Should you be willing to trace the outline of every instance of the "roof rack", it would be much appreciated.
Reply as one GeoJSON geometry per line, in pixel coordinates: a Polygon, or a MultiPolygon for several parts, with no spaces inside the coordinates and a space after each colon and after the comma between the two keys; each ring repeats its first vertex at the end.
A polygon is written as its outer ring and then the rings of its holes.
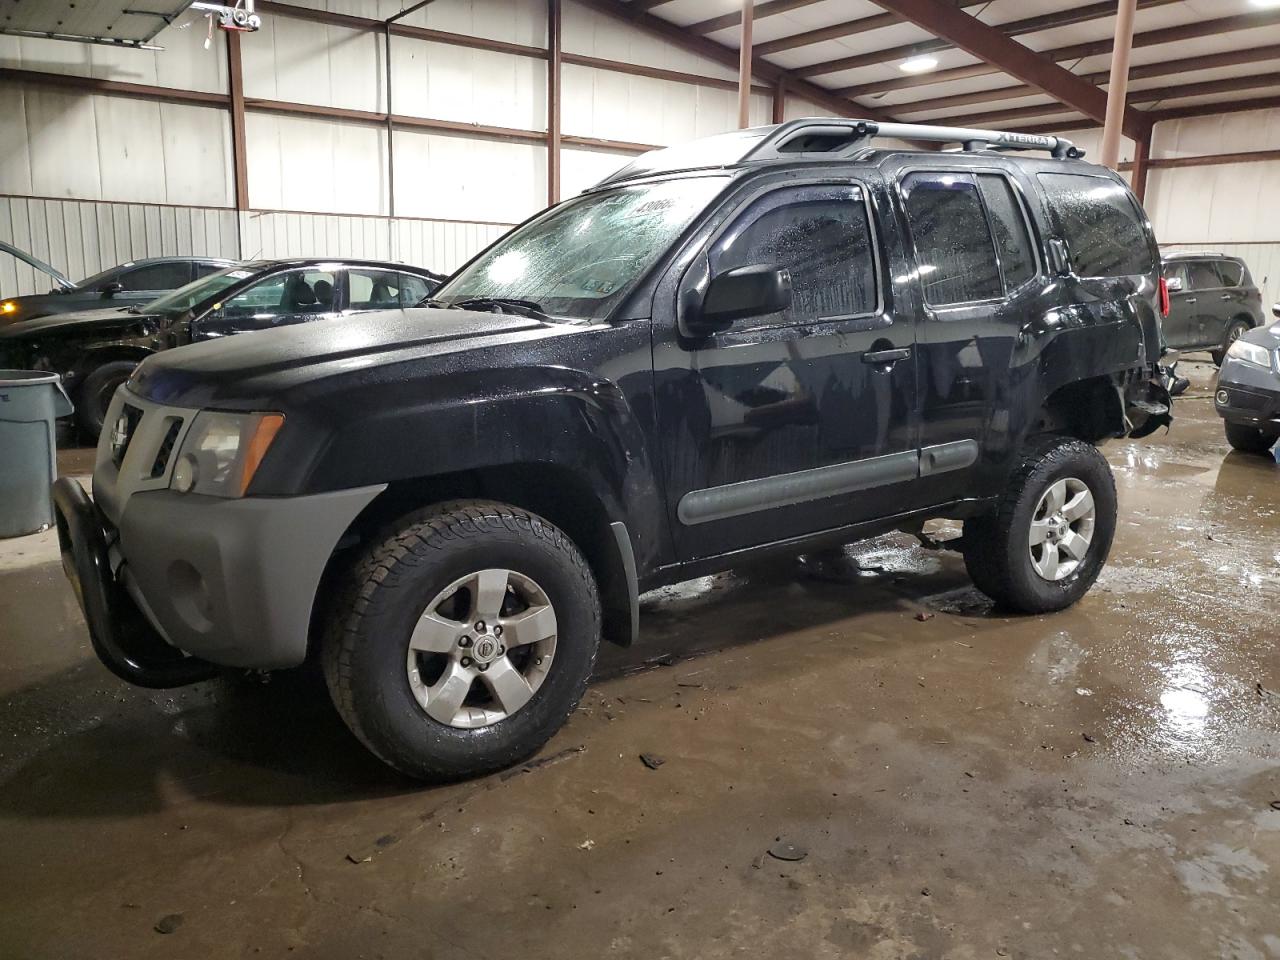
{"type": "Polygon", "coordinates": [[[995,150],[1046,151],[1059,160],[1084,157],[1084,151],[1062,137],[1012,132],[841,118],[801,118],[776,125],[738,130],[642,154],[597,184],[592,189],[645,176],[687,170],[729,166],[748,161],[807,158],[814,159],[842,159],[869,147],[872,140],[878,137],[961,145],[965,151],[995,150]]]}
{"type": "Polygon", "coordinates": [[[1084,156],[1084,151],[1065,138],[1035,134],[918,124],[835,118],[803,118],[777,125],[743,156],[741,160],[782,159],[799,155],[848,155],[876,138],[887,137],[913,141],[960,144],[967,153],[988,149],[1005,150],[1046,151],[1058,159],[1076,159],[1084,156]]]}

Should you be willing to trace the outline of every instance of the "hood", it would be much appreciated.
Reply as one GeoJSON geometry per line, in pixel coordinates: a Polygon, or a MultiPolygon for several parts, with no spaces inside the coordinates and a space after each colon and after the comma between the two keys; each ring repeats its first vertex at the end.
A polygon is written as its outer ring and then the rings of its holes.
{"type": "Polygon", "coordinates": [[[0,253],[8,254],[18,259],[51,278],[55,286],[64,290],[73,288],[74,284],[65,274],[27,252],[8,243],[0,242],[0,253]]]}
{"type": "Polygon", "coordinates": [[[0,338],[53,335],[101,334],[118,327],[127,327],[146,319],[156,320],[157,314],[131,313],[124,307],[112,307],[51,315],[29,320],[20,320],[0,328],[0,338]]]}
{"type": "Polygon", "coordinates": [[[570,328],[569,324],[547,323],[515,315],[447,309],[420,309],[371,312],[202,342],[154,355],[139,367],[130,382],[130,390],[157,402],[186,407],[223,406],[228,409],[257,409],[268,403],[277,409],[289,393],[335,377],[395,377],[407,380],[428,374],[431,367],[439,368],[439,357],[477,348],[497,337],[504,339],[570,328]]]}
{"type": "Polygon", "coordinates": [[[1280,347],[1280,320],[1267,326],[1255,328],[1242,334],[1239,339],[1274,350],[1280,347]]]}

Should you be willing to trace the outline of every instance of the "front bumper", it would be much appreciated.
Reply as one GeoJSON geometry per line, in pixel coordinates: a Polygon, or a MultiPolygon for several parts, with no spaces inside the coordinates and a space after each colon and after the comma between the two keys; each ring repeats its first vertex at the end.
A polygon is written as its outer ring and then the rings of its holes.
{"type": "Polygon", "coordinates": [[[138,493],[127,500],[117,529],[71,480],[60,480],[54,492],[65,569],[75,588],[101,660],[118,675],[145,686],[177,686],[209,675],[195,665],[269,669],[299,665],[306,656],[313,605],[326,564],[348,525],[384,487],[377,486],[295,498],[227,500],[162,491],[138,493]],[[174,683],[163,682],[175,660],[185,663],[174,683]]]}
{"type": "Polygon", "coordinates": [[[1224,420],[1238,424],[1280,431],[1280,375],[1272,370],[1234,358],[1227,358],[1222,365],[1214,392],[1215,410],[1224,420]]]}
{"type": "Polygon", "coordinates": [[[64,480],[55,485],[54,499],[65,569],[82,605],[98,657],[118,675],[145,686],[173,686],[209,675],[212,666],[269,669],[298,665],[306,656],[313,607],[325,567],[350,524],[386,486],[380,485],[297,497],[224,499],[169,490],[174,461],[197,410],[157,405],[125,389],[116,392],[106,422],[113,425],[127,405],[131,413],[123,440],[106,429],[100,439],[91,502],[79,485],[64,480]]]}

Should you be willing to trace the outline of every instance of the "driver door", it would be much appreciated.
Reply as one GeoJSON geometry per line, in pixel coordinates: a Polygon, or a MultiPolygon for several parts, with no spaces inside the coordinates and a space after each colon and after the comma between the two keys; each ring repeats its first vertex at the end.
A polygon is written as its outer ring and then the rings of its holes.
{"type": "Polygon", "coordinates": [[[705,557],[892,514],[902,509],[902,483],[916,479],[918,468],[913,314],[895,312],[888,300],[888,268],[879,244],[867,186],[844,180],[776,186],[746,202],[708,242],[705,260],[698,259],[681,281],[681,298],[704,277],[745,265],[770,264],[790,271],[793,303],[785,312],[739,321],[725,331],[694,341],[681,335],[675,318],[655,310],[655,390],[670,526],[681,559],[705,557]]]}
{"type": "Polygon", "coordinates": [[[236,293],[225,301],[217,303],[203,316],[192,322],[192,339],[197,341],[289,325],[337,316],[336,303],[337,271],[323,269],[290,270],[272,275],[236,293]]]}

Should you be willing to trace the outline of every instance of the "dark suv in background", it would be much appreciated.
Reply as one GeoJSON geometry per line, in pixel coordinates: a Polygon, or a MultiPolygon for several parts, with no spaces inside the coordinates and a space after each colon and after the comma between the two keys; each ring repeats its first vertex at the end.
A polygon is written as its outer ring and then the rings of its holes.
{"type": "Polygon", "coordinates": [[[1220,253],[1181,252],[1164,255],[1162,272],[1169,294],[1170,310],[1162,325],[1167,346],[1181,351],[1208,349],[1215,364],[1221,365],[1226,352],[1240,335],[1263,324],[1265,320],[1261,295],[1243,261],[1220,253]]]}
{"type": "Polygon", "coordinates": [[[1143,436],[1171,419],[1161,368],[1159,254],[1150,227],[1124,181],[1057,137],[815,118],[736,132],[641,156],[607,180],[519,226],[454,274],[422,310],[384,312],[187,347],[148,358],[114,397],[94,470],[93,502],[69,479],[54,486],[64,563],[82,601],[97,655],[121,677],[152,687],[206,680],[221,666],[274,670],[319,655],[334,702],[353,733],[388,764],[415,777],[454,777],[492,770],[527,757],[560,727],[585,691],[601,638],[628,645],[638,633],[640,592],[739,565],[767,551],[804,552],[946,517],[964,519],[963,557],[976,586],[1011,609],[1041,614],[1082,598],[1104,566],[1118,519],[1114,477],[1096,444],[1109,437],[1143,436]],[[964,144],[963,152],[876,149],[877,136],[964,144]]]}

